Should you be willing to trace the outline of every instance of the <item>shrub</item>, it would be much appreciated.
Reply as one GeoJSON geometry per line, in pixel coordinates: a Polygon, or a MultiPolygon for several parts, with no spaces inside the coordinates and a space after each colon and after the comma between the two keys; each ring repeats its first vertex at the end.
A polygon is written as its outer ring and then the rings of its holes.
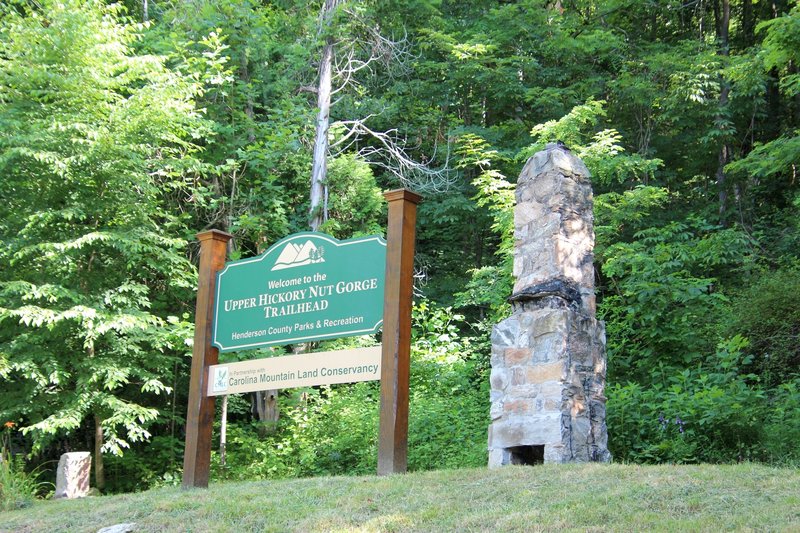
{"type": "Polygon", "coordinates": [[[38,480],[38,469],[30,473],[25,472],[23,462],[11,457],[3,455],[0,459],[0,510],[5,511],[23,508],[29,506],[40,495],[53,485],[38,480]]]}
{"type": "Polygon", "coordinates": [[[729,327],[730,334],[740,334],[748,338],[750,345],[747,351],[754,356],[757,371],[768,385],[776,385],[791,380],[791,375],[800,372],[800,301],[797,297],[800,292],[800,267],[763,273],[757,281],[740,293],[733,304],[734,316],[729,327]]]}
{"type": "Polygon", "coordinates": [[[800,448],[797,443],[800,442],[800,376],[795,376],[792,380],[778,386],[775,390],[770,400],[770,409],[765,422],[764,435],[765,459],[774,464],[794,466],[800,466],[800,448]]]}
{"type": "Polygon", "coordinates": [[[648,388],[633,382],[622,385],[612,385],[608,391],[608,424],[611,450],[616,460],[647,463],[670,462],[676,463],[719,462],[732,462],[745,459],[758,459],[763,456],[762,437],[762,422],[767,409],[767,396],[759,386],[751,384],[756,376],[744,373],[743,368],[753,359],[741,353],[747,342],[739,336],[720,343],[714,356],[706,365],[678,371],[656,368],[652,370],[648,388]]]}

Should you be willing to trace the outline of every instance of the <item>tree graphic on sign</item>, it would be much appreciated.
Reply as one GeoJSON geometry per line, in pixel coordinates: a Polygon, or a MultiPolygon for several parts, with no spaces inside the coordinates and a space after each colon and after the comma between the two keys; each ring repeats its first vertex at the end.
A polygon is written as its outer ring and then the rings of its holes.
{"type": "Polygon", "coordinates": [[[312,263],[322,262],[324,255],[325,251],[324,247],[318,247],[318,248],[311,250],[309,254],[309,257],[312,263]]]}

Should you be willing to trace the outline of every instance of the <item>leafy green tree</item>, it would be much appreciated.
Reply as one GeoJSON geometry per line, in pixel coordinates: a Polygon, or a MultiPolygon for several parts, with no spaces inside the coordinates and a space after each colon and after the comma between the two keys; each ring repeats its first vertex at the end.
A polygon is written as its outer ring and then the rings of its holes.
{"type": "Polygon", "coordinates": [[[315,41],[306,30],[312,15],[308,6],[287,4],[281,7],[250,1],[204,1],[175,2],[144,37],[141,47],[152,52],[179,56],[181,62],[207,64],[209,50],[208,41],[211,34],[224,44],[215,59],[220,65],[209,72],[206,90],[196,98],[198,107],[203,108],[212,134],[196,141],[203,148],[202,159],[214,169],[198,177],[192,188],[197,201],[191,213],[197,227],[215,227],[235,234],[233,255],[252,253],[294,231],[307,228],[306,213],[302,213],[300,205],[308,196],[307,174],[311,158],[307,151],[313,132],[313,117],[299,88],[310,83],[308,47],[315,41]]]}
{"type": "Polygon", "coordinates": [[[133,442],[149,438],[148,426],[156,420],[184,348],[179,316],[194,284],[194,271],[185,254],[187,230],[180,208],[192,175],[202,172],[193,140],[209,133],[193,102],[202,87],[200,76],[168,68],[165,56],[135,54],[133,49],[144,27],[127,22],[120,7],[97,1],[68,0],[5,4],[0,14],[0,173],[4,176],[0,188],[6,200],[0,208],[0,357],[0,417],[20,421],[21,431],[32,439],[34,452],[58,437],[75,432],[86,423],[94,425],[96,483],[104,488],[102,453],[119,454],[133,442]]]}

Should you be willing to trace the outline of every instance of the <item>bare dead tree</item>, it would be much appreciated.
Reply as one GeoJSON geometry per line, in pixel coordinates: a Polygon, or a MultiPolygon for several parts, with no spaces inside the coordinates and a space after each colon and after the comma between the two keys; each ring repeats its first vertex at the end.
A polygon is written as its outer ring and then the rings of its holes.
{"type": "MultiPolygon", "coordinates": [[[[361,29],[361,38],[336,41],[330,31],[336,10],[343,6],[346,0],[325,0],[319,18],[319,35],[326,34],[321,54],[316,87],[302,86],[299,91],[315,93],[317,97],[317,113],[311,177],[309,223],[312,231],[317,231],[328,218],[327,162],[332,150],[335,157],[359,144],[364,139],[371,138],[374,144],[360,147],[357,153],[367,162],[385,169],[398,178],[403,185],[421,192],[445,190],[454,183],[454,176],[448,167],[449,153],[443,168],[434,169],[410,156],[406,139],[395,129],[381,132],[365,125],[374,114],[362,119],[335,122],[335,130],[343,133],[332,146],[329,141],[331,107],[337,104],[341,97],[332,102],[332,97],[359,85],[359,77],[368,74],[375,77],[378,65],[393,67],[387,69],[391,76],[406,72],[412,57],[410,44],[406,34],[402,39],[394,40],[384,37],[377,28],[363,20],[354,11],[344,11],[361,29]]],[[[264,423],[262,427],[265,434],[273,429],[280,416],[278,389],[253,393],[253,413],[264,423]]],[[[294,346],[294,353],[309,352],[309,345],[304,343],[294,346]]],[[[429,160],[435,160],[436,150],[429,160]]]]}
{"type": "MultiPolygon", "coordinates": [[[[310,224],[312,231],[317,231],[322,223],[327,219],[327,210],[323,206],[323,198],[326,194],[326,188],[328,140],[327,140],[330,118],[332,83],[332,71],[334,48],[334,41],[332,36],[328,36],[322,50],[322,55],[319,67],[319,80],[317,88],[317,113],[315,138],[310,189],[310,224]]],[[[320,32],[331,25],[334,12],[341,0],[325,0],[320,20],[320,32]]]]}
{"type": "Polygon", "coordinates": [[[335,122],[334,127],[343,134],[331,145],[329,139],[331,107],[340,101],[342,97],[332,102],[331,97],[359,86],[359,78],[366,74],[373,78],[377,75],[375,68],[381,65],[390,77],[407,72],[413,56],[407,34],[400,39],[391,39],[381,34],[379,28],[362,19],[358,13],[343,7],[347,0],[325,0],[320,17],[320,33],[328,30],[320,61],[318,83],[316,90],[317,98],[317,118],[312,167],[309,216],[312,231],[316,231],[328,216],[327,202],[328,192],[326,183],[328,158],[337,156],[357,146],[359,156],[372,165],[382,168],[394,176],[405,186],[421,192],[443,192],[455,184],[455,175],[449,167],[449,141],[444,164],[437,169],[428,164],[436,159],[436,147],[432,155],[421,162],[413,158],[406,138],[396,129],[381,131],[367,126],[367,121],[375,115],[370,115],[365,118],[335,122]],[[359,30],[361,37],[337,41],[329,34],[335,10],[341,8],[359,30]],[[371,144],[363,145],[368,139],[371,144]]]}
{"type": "MultiPolygon", "coordinates": [[[[335,125],[343,128],[344,134],[330,146],[338,151],[332,155],[339,155],[365,138],[372,139],[374,144],[363,146],[358,149],[359,156],[370,164],[384,169],[397,178],[404,186],[420,192],[443,192],[455,185],[457,177],[449,166],[450,148],[448,141],[445,163],[440,167],[436,168],[410,157],[406,138],[401,136],[396,128],[386,131],[375,131],[365,124],[372,116],[361,119],[335,122],[335,125]]],[[[430,160],[435,160],[438,145],[436,145],[430,160]]]]}
{"type": "Polygon", "coordinates": [[[361,37],[335,42],[335,54],[333,66],[333,77],[338,83],[338,87],[332,92],[335,94],[349,87],[358,86],[358,79],[353,75],[367,68],[370,76],[375,77],[377,73],[373,68],[379,65],[383,66],[382,72],[390,79],[394,79],[397,75],[406,75],[410,70],[410,63],[415,57],[412,51],[411,43],[405,33],[402,38],[388,38],[380,33],[379,28],[362,19],[355,11],[343,9],[350,19],[356,21],[361,32],[361,37]]]}

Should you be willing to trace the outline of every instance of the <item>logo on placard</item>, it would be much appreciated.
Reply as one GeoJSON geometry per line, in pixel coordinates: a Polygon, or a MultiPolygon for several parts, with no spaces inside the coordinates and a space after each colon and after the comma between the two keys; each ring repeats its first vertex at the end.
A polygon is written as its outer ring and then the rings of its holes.
{"type": "Polygon", "coordinates": [[[317,247],[311,240],[307,240],[304,244],[300,245],[292,242],[287,243],[283,250],[280,254],[271,270],[273,271],[311,264],[324,262],[324,246],[317,247]]]}
{"type": "Polygon", "coordinates": [[[212,390],[214,392],[221,392],[227,390],[228,386],[228,367],[218,367],[214,369],[214,372],[212,390]]]}

